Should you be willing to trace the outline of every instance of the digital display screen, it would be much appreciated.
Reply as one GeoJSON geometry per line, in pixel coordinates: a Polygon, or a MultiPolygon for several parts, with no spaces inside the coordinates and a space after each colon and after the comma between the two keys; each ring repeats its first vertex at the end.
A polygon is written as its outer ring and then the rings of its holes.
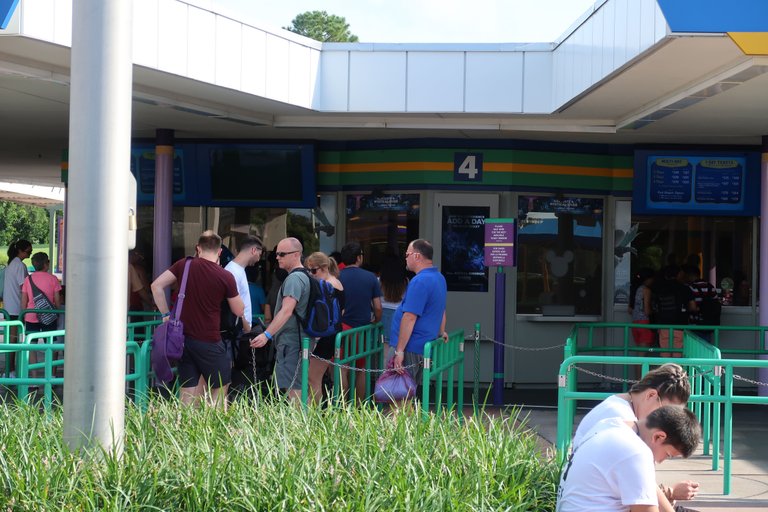
{"type": "MultiPolygon", "coordinates": [[[[316,206],[316,164],[313,144],[270,144],[220,143],[177,141],[174,147],[173,172],[173,205],[178,206],[234,206],[275,208],[312,208],[316,206]]],[[[132,146],[131,170],[138,180],[138,204],[152,206],[154,199],[155,165],[155,146],[143,141],[132,146]]]]}
{"type": "Polygon", "coordinates": [[[211,200],[216,201],[285,201],[298,202],[302,200],[302,168],[301,151],[297,149],[263,149],[242,147],[210,149],[210,180],[211,200]]]}

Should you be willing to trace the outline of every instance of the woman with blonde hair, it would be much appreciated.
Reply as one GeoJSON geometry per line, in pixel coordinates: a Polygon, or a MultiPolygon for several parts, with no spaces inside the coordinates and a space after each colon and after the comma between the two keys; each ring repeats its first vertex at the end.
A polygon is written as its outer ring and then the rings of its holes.
{"type": "MultiPolygon", "coordinates": [[[[312,401],[317,402],[322,398],[322,384],[323,376],[329,367],[330,361],[334,356],[335,342],[335,334],[319,339],[313,352],[314,357],[310,358],[309,367],[309,385],[312,396],[312,401]]],[[[305,266],[315,279],[327,281],[334,287],[334,296],[338,298],[342,311],[344,306],[344,291],[343,286],[337,277],[339,273],[336,261],[322,252],[314,252],[305,259],[305,266]]],[[[341,330],[341,325],[337,325],[337,332],[341,330]]]]}

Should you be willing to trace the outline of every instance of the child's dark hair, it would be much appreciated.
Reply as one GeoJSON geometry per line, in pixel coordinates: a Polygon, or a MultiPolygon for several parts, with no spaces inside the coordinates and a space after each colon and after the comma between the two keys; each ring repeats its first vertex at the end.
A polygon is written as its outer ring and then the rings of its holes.
{"type": "Polygon", "coordinates": [[[689,458],[700,442],[701,434],[701,428],[697,418],[691,411],[684,407],[672,405],[668,405],[655,410],[648,415],[645,421],[648,428],[662,430],[666,435],[666,439],[663,444],[675,447],[681,454],[683,458],[689,458]]]}
{"type": "Polygon", "coordinates": [[[37,252],[31,257],[32,264],[36,271],[44,271],[45,265],[49,262],[49,258],[47,254],[43,252],[37,252]]]}

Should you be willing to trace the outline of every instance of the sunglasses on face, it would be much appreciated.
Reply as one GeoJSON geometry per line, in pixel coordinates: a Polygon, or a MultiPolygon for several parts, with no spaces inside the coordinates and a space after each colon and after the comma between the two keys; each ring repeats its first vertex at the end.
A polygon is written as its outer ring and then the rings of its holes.
{"type": "Polygon", "coordinates": [[[307,270],[312,274],[314,275],[318,272],[319,268],[308,268],[307,270]]]}
{"type": "Polygon", "coordinates": [[[276,256],[282,258],[288,255],[293,254],[298,252],[300,251],[294,250],[296,251],[282,252],[278,252],[277,251],[276,256]]]}

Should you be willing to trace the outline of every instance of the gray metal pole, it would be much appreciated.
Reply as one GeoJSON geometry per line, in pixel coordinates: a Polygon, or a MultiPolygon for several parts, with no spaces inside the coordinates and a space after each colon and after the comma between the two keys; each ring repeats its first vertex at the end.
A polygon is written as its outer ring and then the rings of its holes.
{"type": "Polygon", "coordinates": [[[99,446],[121,453],[124,429],[125,395],[124,389],[127,294],[127,231],[128,225],[127,170],[130,159],[132,73],[132,2],[123,0],[74,0],[71,63],[68,238],[66,247],[67,283],[66,306],[66,339],[64,389],[64,440],[73,449],[99,446]]]}
{"type": "MultiPolygon", "coordinates": [[[[768,247],[768,213],[768,136],[762,136],[762,145],[761,174],[762,178],[760,195],[761,199],[760,235],[759,256],[759,264],[757,268],[759,272],[759,281],[758,285],[760,302],[758,315],[759,319],[759,325],[768,325],[768,283],[768,247]]],[[[766,382],[761,379],[768,379],[768,369],[760,368],[758,371],[758,379],[762,382],[766,382]]],[[[757,386],[758,396],[768,396],[768,390],[763,386],[757,386]]],[[[760,342],[759,348],[768,348],[768,336],[760,342]]],[[[764,355],[760,359],[767,359],[764,355]]]]}

